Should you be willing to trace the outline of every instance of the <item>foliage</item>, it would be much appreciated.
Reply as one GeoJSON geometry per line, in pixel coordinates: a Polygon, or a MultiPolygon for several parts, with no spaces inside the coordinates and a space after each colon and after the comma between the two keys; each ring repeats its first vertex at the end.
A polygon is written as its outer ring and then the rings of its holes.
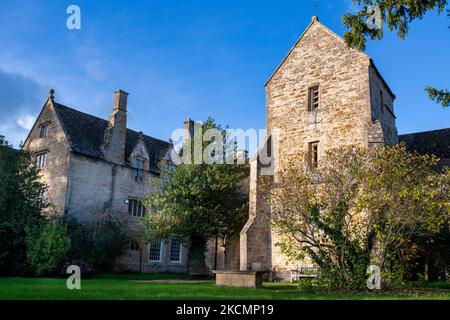
{"type": "Polygon", "coordinates": [[[284,253],[296,260],[308,257],[320,266],[319,283],[330,288],[342,288],[361,289],[365,287],[367,278],[366,271],[369,263],[375,263],[382,268],[384,284],[393,283],[401,278],[403,271],[401,258],[410,257],[415,251],[408,250],[413,235],[429,238],[441,230],[444,224],[449,218],[450,203],[449,196],[449,172],[439,173],[432,170],[437,162],[436,158],[407,152],[403,144],[390,148],[383,149],[375,154],[355,148],[338,149],[328,152],[316,170],[305,165],[292,165],[280,173],[279,178],[271,186],[268,200],[272,207],[272,219],[275,229],[280,236],[279,245],[284,253]]]}
{"type": "Polygon", "coordinates": [[[450,104],[450,93],[447,89],[439,90],[435,89],[431,87],[427,86],[425,90],[427,91],[431,100],[435,100],[437,103],[442,104],[444,108],[449,106],[450,104]]]}
{"type": "MultiPolygon", "coordinates": [[[[447,0],[427,0],[423,1],[401,0],[394,1],[386,0],[354,0],[354,2],[362,7],[356,14],[348,13],[344,15],[343,19],[344,25],[350,30],[345,33],[344,38],[347,44],[362,51],[365,50],[367,37],[373,40],[382,40],[384,33],[383,28],[370,28],[367,23],[371,18],[371,12],[367,9],[372,6],[376,6],[380,9],[382,22],[387,22],[388,31],[397,30],[398,35],[401,39],[405,39],[408,32],[408,27],[411,22],[417,19],[421,19],[427,11],[437,10],[438,14],[442,12],[447,4],[447,0]]],[[[431,100],[436,100],[437,103],[442,104],[444,108],[449,106],[450,100],[450,94],[448,90],[444,89],[439,90],[431,87],[425,87],[431,100]]]]}
{"type": "Polygon", "coordinates": [[[62,261],[70,246],[70,240],[67,235],[65,227],[59,220],[56,219],[44,222],[40,225],[28,228],[26,241],[27,251],[27,257],[30,263],[35,268],[37,275],[45,275],[53,272],[62,261]]]}
{"type": "Polygon", "coordinates": [[[105,212],[105,210],[100,210],[95,213],[95,217],[92,221],[84,222],[79,222],[75,217],[69,216],[65,218],[68,229],[68,234],[71,240],[72,244],[66,258],[66,261],[81,260],[92,266],[97,273],[102,272],[108,272],[113,269],[115,261],[123,254],[131,239],[131,234],[126,221],[121,218],[105,212]]]}
{"type": "Polygon", "coordinates": [[[130,232],[126,220],[111,214],[101,212],[96,215],[96,219],[87,225],[93,237],[94,245],[94,252],[95,262],[92,264],[97,272],[104,272],[112,270],[116,260],[118,258],[122,255],[129,244],[130,240],[130,232]]]}
{"type": "MultiPolygon", "coordinates": [[[[247,214],[248,199],[242,192],[240,188],[247,174],[247,168],[232,164],[202,164],[183,164],[178,166],[171,175],[164,179],[159,186],[161,192],[149,194],[145,202],[146,207],[151,208],[151,214],[147,215],[143,224],[146,241],[150,242],[158,239],[165,239],[176,235],[189,250],[188,259],[189,267],[204,267],[204,252],[207,241],[215,236],[229,237],[241,229],[246,218],[247,214]]],[[[227,148],[226,135],[225,131],[210,118],[203,125],[203,131],[212,128],[220,130],[224,141],[221,147],[227,148]]],[[[201,150],[204,151],[208,147],[203,143],[201,150]]],[[[191,150],[196,150],[193,144],[191,150]]]]}
{"type": "Polygon", "coordinates": [[[5,140],[3,136],[0,136],[0,274],[5,275],[31,275],[32,269],[27,260],[26,253],[26,228],[39,224],[42,221],[41,210],[47,206],[42,197],[46,189],[45,185],[39,181],[39,171],[36,167],[32,157],[28,152],[21,150],[15,150],[5,140]]]}
{"type": "Polygon", "coordinates": [[[322,280],[322,284],[328,287],[347,287],[360,290],[364,285],[365,274],[369,261],[369,250],[366,243],[367,220],[353,209],[356,205],[358,193],[364,180],[363,174],[367,167],[368,158],[364,152],[354,148],[328,154],[327,159],[317,171],[305,165],[299,166],[292,165],[287,169],[281,172],[279,177],[273,185],[269,194],[268,200],[272,208],[271,214],[274,227],[281,239],[277,244],[285,254],[294,259],[302,259],[309,256],[320,268],[320,276],[322,280]]]}

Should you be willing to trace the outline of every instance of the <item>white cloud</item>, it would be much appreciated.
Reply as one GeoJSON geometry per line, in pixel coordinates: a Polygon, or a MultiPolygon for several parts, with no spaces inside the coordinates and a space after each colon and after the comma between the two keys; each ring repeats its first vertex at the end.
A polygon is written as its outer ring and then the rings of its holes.
{"type": "Polygon", "coordinates": [[[35,117],[31,115],[22,115],[24,116],[19,116],[17,120],[17,124],[23,128],[29,130],[32,128],[35,121],[35,117]]]}

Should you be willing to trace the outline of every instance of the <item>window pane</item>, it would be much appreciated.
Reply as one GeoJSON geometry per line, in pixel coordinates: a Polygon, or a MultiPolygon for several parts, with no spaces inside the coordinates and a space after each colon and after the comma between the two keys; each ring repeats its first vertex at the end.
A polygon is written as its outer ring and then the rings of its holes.
{"type": "Polygon", "coordinates": [[[179,262],[181,259],[181,243],[177,240],[171,240],[170,255],[170,261],[173,262],[179,262]]]}
{"type": "Polygon", "coordinates": [[[161,242],[155,242],[151,244],[150,245],[149,256],[149,260],[152,261],[160,261],[161,246],[161,242]]]}

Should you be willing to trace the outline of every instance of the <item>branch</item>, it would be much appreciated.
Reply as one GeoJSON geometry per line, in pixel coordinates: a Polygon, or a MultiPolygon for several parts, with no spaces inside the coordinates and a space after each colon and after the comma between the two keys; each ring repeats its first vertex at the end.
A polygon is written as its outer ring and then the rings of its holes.
{"type": "Polygon", "coordinates": [[[439,90],[428,86],[424,89],[428,92],[429,98],[439,104],[442,104],[443,108],[449,107],[450,103],[450,92],[446,89],[439,90]]]}

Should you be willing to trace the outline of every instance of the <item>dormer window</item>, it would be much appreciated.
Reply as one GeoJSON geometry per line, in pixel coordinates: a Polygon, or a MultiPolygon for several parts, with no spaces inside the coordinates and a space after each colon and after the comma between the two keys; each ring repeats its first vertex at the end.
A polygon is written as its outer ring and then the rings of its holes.
{"type": "Polygon", "coordinates": [[[40,125],[40,132],[39,137],[42,138],[48,137],[48,132],[49,124],[47,123],[40,125]]]}
{"type": "Polygon", "coordinates": [[[144,166],[145,160],[141,158],[136,158],[135,161],[135,180],[138,181],[142,181],[143,177],[144,166]]]}

